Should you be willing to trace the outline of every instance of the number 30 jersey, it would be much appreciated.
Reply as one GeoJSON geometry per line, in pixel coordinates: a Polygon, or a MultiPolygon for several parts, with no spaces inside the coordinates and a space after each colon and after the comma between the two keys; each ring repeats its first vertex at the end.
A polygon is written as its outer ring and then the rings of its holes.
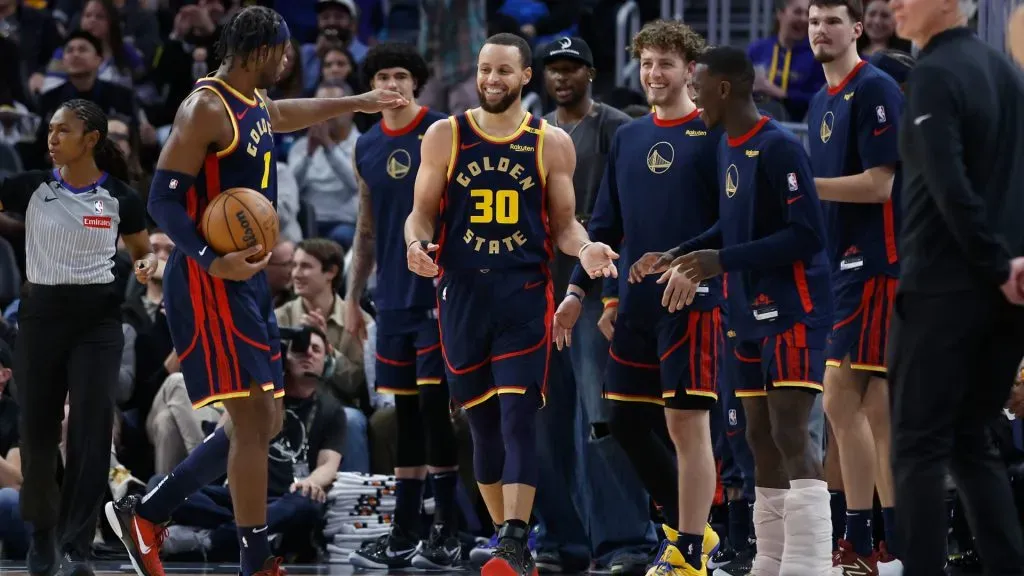
{"type": "Polygon", "coordinates": [[[449,117],[453,133],[447,187],[441,203],[437,262],[444,271],[495,270],[546,266],[553,255],[547,208],[546,174],[543,163],[545,121],[527,113],[518,129],[510,136],[499,138],[487,135],[476,123],[470,110],[461,115],[449,117]]]}

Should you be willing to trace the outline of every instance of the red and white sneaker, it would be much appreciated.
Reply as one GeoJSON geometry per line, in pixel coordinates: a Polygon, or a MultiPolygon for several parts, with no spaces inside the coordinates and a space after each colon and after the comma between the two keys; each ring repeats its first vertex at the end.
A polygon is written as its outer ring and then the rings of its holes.
{"type": "Polygon", "coordinates": [[[844,540],[839,540],[839,549],[833,553],[833,568],[831,572],[831,576],[880,576],[877,565],[878,559],[878,553],[876,552],[867,557],[857,554],[850,543],[844,540]]]}
{"type": "Polygon", "coordinates": [[[163,525],[157,525],[139,516],[135,510],[142,497],[135,495],[129,495],[115,502],[110,502],[105,505],[105,517],[115,534],[125,546],[132,564],[139,576],[166,576],[160,559],[160,548],[165,534],[163,525]]]}
{"type": "Polygon", "coordinates": [[[880,542],[878,546],[877,557],[878,558],[877,565],[879,576],[902,576],[903,572],[903,567],[902,562],[888,551],[885,542],[880,542]]]}
{"type": "Polygon", "coordinates": [[[265,563],[263,569],[255,573],[253,576],[286,576],[287,572],[282,565],[283,560],[279,557],[268,558],[265,563]]]}

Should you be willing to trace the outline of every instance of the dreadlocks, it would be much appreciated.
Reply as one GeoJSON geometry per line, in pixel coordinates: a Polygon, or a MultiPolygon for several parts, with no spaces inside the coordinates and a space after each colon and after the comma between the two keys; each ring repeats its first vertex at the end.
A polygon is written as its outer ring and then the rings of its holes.
{"type": "Polygon", "coordinates": [[[99,106],[91,101],[80,99],[74,99],[63,103],[61,107],[74,113],[85,125],[84,133],[95,131],[99,132],[100,137],[93,151],[94,159],[99,169],[124,182],[128,182],[131,176],[129,166],[127,161],[115,142],[107,137],[108,129],[108,119],[99,106]]]}
{"type": "Polygon", "coordinates": [[[288,27],[282,17],[274,10],[259,6],[250,6],[237,13],[225,27],[216,46],[218,57],[223,61],[231,60],[231,65],[239,64],[245,69],[251,60],[258,60],[264,58],[272,48],[287,41],[289,37],[288,27]]]}

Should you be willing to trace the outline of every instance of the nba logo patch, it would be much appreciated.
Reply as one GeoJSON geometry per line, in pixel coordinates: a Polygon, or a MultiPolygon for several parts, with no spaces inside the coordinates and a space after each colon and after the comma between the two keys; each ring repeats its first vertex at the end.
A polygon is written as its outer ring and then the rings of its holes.
{"type": "Polygon", "coordinates": [[[878,123],[886,123],[886,114],[884,106],[880,105],[876,107],[876,114],[878,123]]]}
{"type": "Polygon", "coordinates": [[[728,412],[728,422],[730,426],[737,426],[738,422],[737,413],[735,409],[730,409],[728,412]]]}
{"type": "Polygon", "coordinates": [[[102,200],[96,200],[94,204],[94,210],[95,214],[99,215],[103,214],[104,210],[104,205],[102,200]]]}
{"type": "Polygon", "coordinates": [[[792,192],[798,190],[798,184],[797,177],[795,173],[792,172],[787,174],[788,189],[792,192]]]}
{"type": "Polygon", "coordinates": [[[169,183],[169,187],[171,190],[175,190],[178,186],[178,180],[174,179],[171,179],[169,183]]]}

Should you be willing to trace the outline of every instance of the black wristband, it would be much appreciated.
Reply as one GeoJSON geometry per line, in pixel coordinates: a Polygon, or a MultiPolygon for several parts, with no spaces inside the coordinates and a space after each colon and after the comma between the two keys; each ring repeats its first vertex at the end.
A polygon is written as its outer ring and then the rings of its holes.
{"type": "Polygon", "coordinates": [[[567,291],[566,296],[567,297],[574,297],[578,299],[581,303],[583,302],[583,298],[577,293],[573,291],[567,291]]]}
{"type": "Polygon", "coordinates": [[[407,244],[407,251],[414,243],[419,243],[424,251],[426,251],[430,243],[430,240],[415,240],[407,244]]]}

